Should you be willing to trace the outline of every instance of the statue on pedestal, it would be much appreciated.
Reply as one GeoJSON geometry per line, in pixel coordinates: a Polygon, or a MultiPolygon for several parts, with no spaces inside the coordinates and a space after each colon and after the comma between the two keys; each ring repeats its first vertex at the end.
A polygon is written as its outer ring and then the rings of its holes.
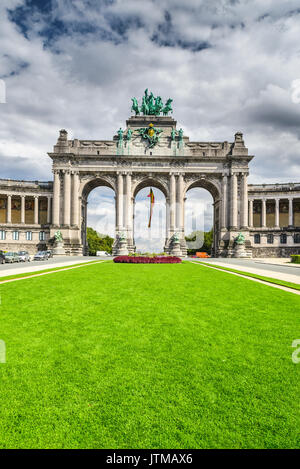
{"type": "Polygon", "coordinates": [[[116,254],[119,255],[128,255],[127,242],[127,235],[125,231],[121,231],[117,234],[116,245],[116,254]]]}
{"type": "Polygon", "coordinates": [[[58,256],[67,254],[65,252],[62,234],[60,230],[57,230],[54,235],[54,243],[53,256],[58,256]]]}
{"type": "Polygon", "coordinates": [[[180,238],[180,234],[177,232],[175,232],[172,236],[170,241],[171,253],[172,255],[177,256],[181,256],[180,238]]]}
{"type": "Polygon", "coordinates": [[[238,258],[247,257],[248,257],[247,253],[245,249],[245,238],[243,234],[241,233],[239,233],[237,237],[234,240],[235,244],[234,251],[234,257],[238,258]]]}

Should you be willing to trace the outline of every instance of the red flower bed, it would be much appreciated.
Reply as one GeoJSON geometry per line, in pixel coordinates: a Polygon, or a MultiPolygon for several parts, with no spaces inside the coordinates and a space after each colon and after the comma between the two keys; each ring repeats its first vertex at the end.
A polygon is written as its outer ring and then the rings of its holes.
{"type": "Polygon", "coordinates": [[[134,256],[117,256],[112,260],[116,263],[131,263],[135,264],[139,263],[148,264],[152,263],[155,264],[163,264],[167,263],[172,264],[177,263],[181,263],[182,261],[179,257],[171,256],[162,256],[152,257],[138,256],[140,257],[134,256]]]}

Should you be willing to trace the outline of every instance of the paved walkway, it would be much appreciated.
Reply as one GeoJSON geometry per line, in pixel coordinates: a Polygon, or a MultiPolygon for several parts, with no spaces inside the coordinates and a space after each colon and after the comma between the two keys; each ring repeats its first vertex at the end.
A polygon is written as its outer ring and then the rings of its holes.
{"type": "Polygon", "coordinates": [[[11,279],[3,280],[1,282],[1,277],[0,280],[0,285],[7,283],[19,281],[27,279],[34,278],[46,275],[54,274],[84,267],[92,266],[96,263],[102,263],[106,261],[104,260],[97,260],[96,262],[92,263],[91,262],[78,264],[76,265],[63,266],[63,268],[59,270],[53,270],[48,272],[34,273],[32,272],[28,273],[28,275],[11,279]]]}
{"type": "Polygon", "coordinates": [[[110,257],[86,257],[88,256],[68,257],[63,256],[61,257],[52,258],[47,261],[34,261],[27,263],[20,263],[8,264],[0,265],[0,278],[9,276],[13,275],[17,275],[27,273],[34,273],[43,270],[51,269],[59,267],[69,266],[101,260],[107,260],[112,258],[110,257]]]}
{"type": "Polygon", "coordinates": [[[300,264],[292,263],[291,264],[290,258],[253,258],[252,261],[253,259],[256,263],[260,263],[272,265],[276,265],[294,268],[300,268],[300,264]]]}
{"type": "MultiPolygon", "coordinates": [[[[241,259],[227,258],[229,259],[221,258],[211,258],[209,259],[201,259],[201,262],[208,263],[213,265],[217,265],[241,271],[255,274],[276,279],[294,283],[300,284],[300,271],[298,267],[292,266],[288,267],[282,263],[272,264],[261,262],[261,259],[241,259]]],[[[194,261],[197,259],[193,259],[194,261]]]]}

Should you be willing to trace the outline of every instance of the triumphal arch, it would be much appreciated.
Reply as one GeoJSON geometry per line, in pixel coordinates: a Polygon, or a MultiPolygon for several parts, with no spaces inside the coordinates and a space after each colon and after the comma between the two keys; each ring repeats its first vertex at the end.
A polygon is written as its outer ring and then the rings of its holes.
{"type": "Polygon", "coordinates": [[[248,184],[249,164],[253,157],[249,155],[241,132],[236,132],[231,141],[195,142],[179,127],[172,116],[172,99],[163,100],[146,89],[141,100],[132,97],[132,115],[110,140],[89,140],[69,139],[66,129],[60,131],[58,141],[49,155],[53,161],[53,181],[42,182],[0,179],[0,250],[16,251],[26,249],[32,254],[39,249],[52,249],[55,245],[55,233],[61,232],[63,243],[62,251],[67,255],[83,255],[88,253],[86,233],[88,195],[96,186],[106,186],[114,190],[116,211],[114,254],[134,251],[134,206],[136,194],[144,187],[151,186],[160,189],[166,197],[166,231],[163,236],[164,251],[184,256],[186,252],[185,231],[185,202],[187,190],[197,187],[206,188],[213,196],[214,227],[213,256],[235,257],[240,251],[239,243],[243,242],[243,256],[264,257],[287,256],[300,253],[300,183],[248,184]]]}
{"type": "Polygon", "coordinates": [[[137,99],[133,98],[132,111],[136,113],[126,121],[126,127],[118,130],[112,140],[69,140],[66,130],[61,130],[57,143],[49,155],[53,161],[54,182],[53,187],[53,215],[50,236],[58,229],[62,231],[66,251],[72,254],[86,253],[86,241],[87,198],[91,190],[98,186],[108,186],[114,190],[116,207],[116,240],[114,246],[114,253],[118,254],[120,237],[126,240],[126,248],[129,253],[134,252],[135,246],[133,227],[134,201],[135,196],[140,189],[147,186],[152,186],[161,190],[166,198],[166,217],[165,251],[172,254],[174,235],[180,238],[180,255],[186,255],[184,204],[186,191],[191,188],[200,187],[207,189],[212,195],[214,202],[214,237],[213,250],[215,255],[227,256],[232,254],[234,240],[240,231],[244,235],[247,248],[251,248],[248,224],[248,164],[254,156],[249,156],[241,132],[236,132],[232,142],[192,142],[170,115],[172,99],[168,99],[165,104],[160,97],[155,97],[146,90],[139,107],[137,99]]]}

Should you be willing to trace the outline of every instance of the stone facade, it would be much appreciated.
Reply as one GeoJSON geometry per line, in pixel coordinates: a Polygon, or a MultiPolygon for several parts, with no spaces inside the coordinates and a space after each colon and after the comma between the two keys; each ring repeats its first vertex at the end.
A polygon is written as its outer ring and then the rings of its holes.
{"type": "Polygon", "coordinates": [[[186,255],[184,219],[184,209],[186,194],[189,189],[199,187],[207,189],[214,199],[214,232],[213,255],[234,257],[235,249],[235,239],[240,232],[244,235],[247,255],[262,256],[288,255],[300,251],[300,184],[248,185],[249,164],[253,157],[249,155],[241,132],[236,133],[232,142],[191,142],[187,136],[180,137],[176,132],[176,122],[172,117],[136,116],[128,119],[123,137],[115,135],[112,140],[69,140],[66,130],[61,130],[57,143],[49,155],[53,162],[53,183],[0,180],[0,249],[17,251],[21,248],[34,252],[42,246],[51,248],[55,231],[61,230],[67,255],[87,255],[86,228],[88,195],[96,186],[108,186],[115,191],[116,217],[116,240],[114,246],[114,253],[135,251],[133,214],[135,197],[139,190],[150,185],[161,190],[166,198],[166,218],[165,251],[171,253],[179,251],[182,256],[186,255]],[[149,124],[162,130],[159,140],[153,147],[141,136],[138,128],[149,128],[149,124]],[[175,233],[179,235],[179,244],[173,242],[175,233]]]}
{"type": "Polygon", "coordinates": [[[32,255],[39,249],[46,249],[49,242],[50,234],[50,227],[52,216],[53,183],[51,182],[0,180],[0,249],[7,251],[17,251],[27,249],[32,255]]]}

